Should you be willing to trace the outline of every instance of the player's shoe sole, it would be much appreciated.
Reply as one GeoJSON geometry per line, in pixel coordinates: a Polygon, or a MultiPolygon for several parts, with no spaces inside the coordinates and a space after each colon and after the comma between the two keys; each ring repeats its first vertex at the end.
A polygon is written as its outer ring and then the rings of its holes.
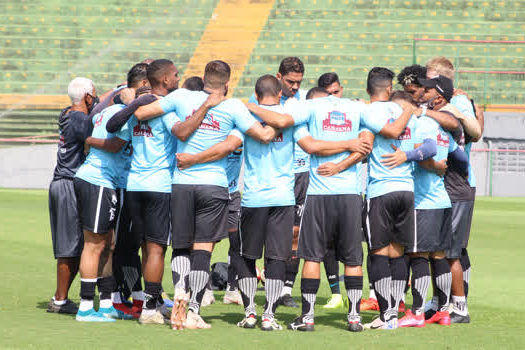
{"type": "Polygon", "coordinates": [[[466,324],[471,322],[470,316],[469,314],[465,315],[461,315],[457,313],[453,312],[451,314],[450,312],[450,317],[451,323],[456,324],[454,323],[462,324],[466,324]]]}
{"type": "Polygon", "coordinates": [[[101,313],[94,310],[95,309],[91,309],[86,311],[81,311],[79,310],[76,315],[76,321],[83,322],[116,322],[116,320],[105,316],[101,313]]]}

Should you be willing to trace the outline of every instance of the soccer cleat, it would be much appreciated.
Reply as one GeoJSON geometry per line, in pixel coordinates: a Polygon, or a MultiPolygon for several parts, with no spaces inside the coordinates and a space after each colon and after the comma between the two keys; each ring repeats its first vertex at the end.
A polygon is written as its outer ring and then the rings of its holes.
{"type": "Polygon", "coordinates": [[[470,323],[470,317],[468,313],[466,315],[462,315],[458,313],[454,312],[451,312],[453,313],[450,313],[450,317],[451,323],[470,323]]]}
{"type": "Polygon", "coordinates": [[[71,301],[71,300],[67,299],[63,305],[56,305],[53,298],[51,298],[46,311],[50,313],[74,314],[77,314],[78,310],[78,305],[71,301]]]}
{"type": "Polygon", "coordinates": [[[237,290],[233,290],[229,291],[226,291],[223,298],[223,303],[226,304],[234,304],[243,305],[242,297],[239,291],[237,290]]]}
{"type": "Polygon", "coordinates": [[[314,331],[314,321],[310,318],[304,315],[300,315],[302,316],[297,317],[293,322],[288,325],[288,329],[292,330],[307,331],[314,331]]]}
{"type": "Polygon", "coordinates": [[[360,321],[356,320],[354,321],[350,321],[348,324],[348,331],[353,332],[360,332],[364,330],[364,326],[363,325],[360,321]]]}
{"type": "Polygon", "coordinates": [[[328,301],[323,307],[325,309],[329,309],[344,308],[344,302],[343,298],[341,294],[332,294],[328,301]]]}
{"type": "Polygon", "coordinates": [[[130,315],[134,318],[137,319],[140,317],[140,313],[136,312],[133,312],[133,310],[131,307],[124,303],[113,303],[113,307],[117,310],[118,310],[128,315],[130,315]]]}
{"type": "Polygon", "coordinates": [[[205,307],[215,303],[215,298],[213,294],[213,291],[209,289],[206,289],[203,296],[201,304],[201,307],[205,307]]]}
{"type": "Polygon", "coordinates": [[[418,315],[413,314],[411,310],[409,309],[401,319],[399,319],[398,324],[399,327],[416,327],[420,328],[425,326],[425,323],[424,314],[422,313],[418,315]]]}
{"type": "Polygon", "coordinates": [[[377,299],[369,298],[367,299],[362,299],[361,301],[360,310],[363,311],[379,311],[379,307],[377,299]]]}
{"type": "Polygon", "coordinates": [[[451,324],[451,320],[450,315],[448,311],[437,311],[431,318],[427,319],[426,319],[425,323],[429,324],[432,323],[437,323],[440,325],[447,325],[447,326],[451,324]]]}
{"type": "Polygon", "coordinates": [[[143,309],[138,321],[141,324],[170,324],[169,320],[165,318],[163,314],[157,309],[153,312],[149,312],[152,310],[143,309]]]}
{"type": "Polygon", "coordinates": [[[81,311],[79,310],[76,315],[76,320],[82,322],[116,322],[116,320],[105,316],[101,313],[96,311],[92,308],[86,311],[81,311]]]}
{"type": "Polygon", "coordinates": [[[385,327],[386,322],[382,321],[380,317],[376,317],[373,321],[364,325],[364,328],[367,329],[373,329],[371,330],[378,329],[383,329],[384,325],[385,327]]]}
{"type": "Polygon", "coordinates": [[[168,296],[166,292],[163,291],[161,294],[161,296],[166,307],[171,308],[173,307],[173,302],[169,296],[168,296]]]}
{"type": "Polygon", "coordinates": [[[278,301],[278,305],[282,305],[286,307],[298,308],[299,307],[290,294],[285,294],[280,297],[278,301]]]}
{"type": "Polygon", "coordinates": [[[261,330],[265,331],[269,331],[282,330],[282,326],[278,324],[276,319],[275,318],[271,319],[265,318],[263,320],[262,318],[261,330]]]}
{"type": "Polygon", "coordinates": [[[189,299],[189,293],[186,293],[184,289],[176,288],[174,298],[174,305],[172,309],[171,318],[170,316],[171,321],[172,329],[176,330],[180,330],[184,328],[184,324],[186,320],[186,309],[189,299]]]}
{"type": "Polygon", "coordinates": [[[184,328],[191,329],[207,329],[211,328],[211,325],[207,323],[202,319],[200,315],[190,310],[187,314],[186,319],[183,325],[184,328]]]}
{"type": "Polygon", "coordinates": [[[237,324],[238,327],[243,328],[251,329],[255,328],[257,322],[256,315],[254,314],[248,314],[250,315],[246,316],[239,322],[237,324]]]}
{"type": "Polygon", "coordinates": [[[172,311],[168,309],[166,305],[163,303],[157,303],[157,309],[166,319],[170,319],[172,312],[172,311]]]}
{"type": "Polygon", "coordinates": [[[124,312],[115,308],[116,307],[112,306],[108,308],[99,308],[98,312],[102,314],[106,317],[112,318],[115,319],[130,320],[134,318],[133,315],[127,314],[124,312]]]}
{"type": "Polygon", "coordinates": [[[143,300],[141,300],[133,299],[133,303],[131,309],[132,313],[134,314],[138,314],[139,316],[139,318],[142,311],[143,305],[143,300]]]}
{"type": "Polygon", "coordinates": [[[385,323],[382,329],[389,330],[393,330],[398,328],[398,318],[396,317],[394,317],[392,318],[386,322],[385,323]]]}
{"type": "Polygon", "coordinates": [[[402,313],[406,312],[406,306],[404,302],[405,301],[400,301],[398,309],[398,312],[402,313]]]}
{"type": "Polygon", "coordinates": [[[425,314],[425,320],[427,320],[433,317],[437,311],[433,309],[429,309],[427,310],[426,310],[424,314],[425,314]]]}

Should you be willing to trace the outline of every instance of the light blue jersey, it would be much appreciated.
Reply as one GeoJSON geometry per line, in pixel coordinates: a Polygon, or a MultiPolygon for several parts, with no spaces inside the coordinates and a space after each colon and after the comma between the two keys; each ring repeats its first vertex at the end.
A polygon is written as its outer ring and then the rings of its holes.
{"type": "MultiPolygon", "coordinates": [[[[454,106],[464,115],[468,118],[476,119],[475,112],[471,102],[466,95],[456,95],[451,99],[450,103],[454,106]]],[[[470,153],[472,145],[472,141],[467,144],[465,144],[464,149],[465,152],[469,161],[468,170],[468,180],[471,187],[476,187],[476,181],[474,173],[471,164],[470,157],[470,153]]]]}
{"type": "MultiPolygon", "coordinates": [[[[360,131],[361,121],[365,107],[364,103],[330,96],[306,101],[304,117],[307,124],[299,128],[298,135],[299,139],[311,135],[315,140],[334,141],[357,139],[360,131]]],[[[317,170],[320,165],[327,162],[337,163],[347,158],[351,152],[345,152],[328,156],[312,155],[310,161],[310,171],[309,175],[310,181],[306,195],[327,195],[350,194],[360,194],[362,185],[358,166],[354,165],[335,175],[327,177],[318,174],[317,170]]]]}
{"type": "Polygon", "coordinates": [[[400,191],[414,191],[414,184],[412,172],[413,167],[411,163],[405,163],[393,169],[389,169],[381,163],[382,155],[394,152],[392,145],[397,147],[404,151],[408,151],[414,149],[414,141],[413,136],[415,129],[415,116],[411,117],[402,135],[397,139],[387,139],[379,134],[380,130],[386,125],[397,119],[402,113],[402,108],[397,104],[393,102],[381,102],[377,101],[372,103],[366,107],[364,121],[366,127],[375,134],[373,150],[369,157],[368,166],[367,198],[374,198],[391,192],[400,191]]]}
{"type": "MultiPolygon", "coordinates": [[[[415,163],[414,168],[414,176],[415,190],[414,192],[416,209],[442,209],[451,207],[451,202],[445,188],[444,179],[434,172],[427,170],[415,163]]],[[[450,133],[445,131],[435,120],[427,116],[422,116],[417,119],[415,137],[415,144],[422,144],[425,139],[430,139],[435,141],[437,145],[437,154],[432,158],[436,161],[447,159],[448,154],[456,150],[458,146],[450,133]]]]}
{"type": "MultiPolygon", "coordinates": [[[[239,183],[240,169],[241,171],[243,152],[243,143],[241,146],[233,152],[227,156],[227,166],[226,170],[228,183],[229,193],[231,193],[239,191],[238,185],[239,183]]],[[[233,129],[229,136],[235,136],[244,142],[244,135],[237,129],[233,129]]]]}
{"type": "MultiPolygon", "coordinates": [[[[295,199],[294,190],[295,178],[293,170],[294,138],[295,127],[290,127],[285,129],[268,144],[263,144],[250,138],[245,138],[244,149],[245,170],[244,173],[244,188],[241,205],[244,207],[266,207],[295,205],[295,199]]],[[[260,107],[279,113],[286,114],[285,108],[281,105],[277,105],[269,106],[263,105],[260,107]]],[[[256,115],[256,119],[260,120],[256,115]]]]}
{"type": "Polygon", "coordinates": [[[132,143],[133,151],[130,170],[128,176],[127,191],[135,191],[171,193],[172,174],[175,163],[176,141],[171,132],[172,128],[179,120],[175,113],[168,113],[147,121],[139,121],[133,116],[123,128],[121,131],[127,131],[132,143]]]}
{"type": "MultiPolygon", "coordinates": [[[[120,181],[120,177],[125,171],[127,164],[125,157],[121,154],[123,150],[117,153],[113,153],[92,147],[83,165],[80,167],[75,176],[88,182],[95,185],[113,189],[118,188],[120,181]]],[[[125,136],[120,133],[113,134],[106,131],[106,125],[108,121],[113,115],[124,107],[123,105],[113,105],[94,115],[92,119],[94,127],[93,128],[92,137],[102,139],[108,139],[116,136],[125,140],[125,136]]]]}
{"type": "MultiPolygon", "coordinates": [[[[310,168],[310,155],[303,150],[298,144],[294,144],[294,173],[308,172],[310,168]]],[[[292,97],[296,100],[302,102],[306,101],[306,97],[307,91],[300,88],[297,93],[292,97]]],[[[281,105],[284,105],[288,101],[289,97],[283,95],[280,101],[281,105]]],[[[249,100],[249,102],[259,104],[255,97],[255,95],[252,95],[249,100]]]]}
{"type": "MultiPolygon", "coordinates": [[[[185,141],[178,140],[177,145],[178,152],[193,154],[199,153],[224,140],[236,126],[243,134],[254,125],[256,121],[243,103],[237,99],[228,99],[209,110],[199,128],[185,141]]],[[[226,172],[227,164],[227,157],[219,160],[195,165],[187,169],[181,170],[175,168],[173,176],[173,184],[187,184],[214,185],[228,188],[228,181],[226,172]]],[[[185,89],[177,89],[159,101],[164,112],[175,112],[183,120],[191,116],[207,99],[208,94],[202,91],[192,91],[185,89]]]]}

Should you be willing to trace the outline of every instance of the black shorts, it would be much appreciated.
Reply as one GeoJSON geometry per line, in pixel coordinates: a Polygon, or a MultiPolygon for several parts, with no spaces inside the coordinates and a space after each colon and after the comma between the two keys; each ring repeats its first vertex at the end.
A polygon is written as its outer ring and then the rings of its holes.
{"type": "Polygon", "coordinates": [[[128,191],[126,196],[131,222],[131,230],[136,240],[153,242],[162,245],[168,245],[170,240],[170,193],[142,191],[128,191]]]}
{"type": "Polygon", "coordinates": [[[240,217],[241,201],[241,196],[239,191],[235,191],[237,192],[230,193],[230,198],[228,204],[228,230],[238,230],[239,228],[240,217]]]}
{"type": "Polygon", "coordinates": [[[307,191],[309,184],[309,172],[302,172],[300,173],[295,173],[295,183],[294,188],[295,200],[296,204],[295,205],[295,209],[294,226],[299,226],[304,209],[305,200],[307,191]]]}
{"type": "Polygon", "coordinates": [[[80,257],[84,243],[83,234],[78,214],[77,199],[74,188],[74,184],[72,179],[58,179],[51,182],[49,189],[49,194],[48,199],[53,250],[55,258],[63,258],[80,257]]]}
{"type": "Polygon", "coordinates": [[[92,184],[80,178],[74,178],[74,186],[78,201],[78,208],[81,225],[83,229],[95,233],[105,234],[115,227],[118,204],[117,196],[115,190],[105,187],[92,184]]]}
{"type": "Polygon", "coordinates": [[[173,248],[187,248],[192,247],[193,243],[197,243],[218,242],[228,236],[227,227],[229,194],[227,188],[213,185],[199,185],[173,184],[172,189],[171,202],[172,214],[171,218],[172,222],[172,242],[173,248]]]}
{"type": "Polygon", "coordinates": [[[459,202],[452,202],[451,215],[451,243],[450,247],[446,252],[447,259],[458,259],[461,257],[462,249],[467,248],[469,239],[474,207],[474,201],[463,201],[459,202]]]}
{"type": "Polygon", "coordinates": [[[414,235],[414,243],[406,248],[405,252],[409,253],[424,252],[433,252],[444,251],[450,247],[451,237],[451,211],[450,207],[445,209],[421,209],[415,210],[416,229],[414,235]]]}
{"type": "Polygon", "coordinates": [[[414,193],[409,191],[396,191],[367,200],[368,212],[366,218],[366,232],[369,250],[376,250],[387,246],[391,243],[396,243],[406,247],[413,245],[415,225],[414,216],[414,193]]]}
{"type": "Polygon", "coordinates": [[[120,188],[116,190],[119,205],[115,228],[116,242],[115,251],[120,250],[127,252],[130,251],[134,252],[138,250],[143,242],[142,233],[137,235],[137,232],[132,230],[132,225],[129,207],[129,196],[125,189],[120,188]]]}
{"type": "Polygon", "coordinates": [[[262,207],[258,208],[242,207],[241,212],[240,239],[241,237],[241,255],[251,259],[258,259],[262,257],[263,247],[265,258],[277,260],[288,260],[291,256],[293,232],[294,206],[277,206],[275,207],[262,207]]]}
{"type": "Polygon", "coordinates": [[[306,199],[304,214],[301,222],[297,256],[305,260],[321,262],[332,245],[335,249],[335,255],[337,260],[348,266],[362,266],[363,255],[362,248],[362,196],[352,194],[344,194],[342,195],[309,195],[306,199]]]}

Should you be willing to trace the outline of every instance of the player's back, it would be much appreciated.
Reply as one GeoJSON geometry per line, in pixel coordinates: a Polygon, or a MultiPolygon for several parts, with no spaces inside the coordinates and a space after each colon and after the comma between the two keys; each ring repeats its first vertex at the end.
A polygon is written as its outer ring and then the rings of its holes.
{"type": "MultiPolygon", "coordinates": [[[[450,103],[454,106],[464,115],[468,118],[476,118],[474,109],[471,102],[466,95],[456,95],[451,99],[450,103]]],[[[469,138],[465,138],[464,141],[465,145],[464,146],[464,150],[469,160],[468,176],[468,180],[471,187],[476,187],[476,181],[470,160],[470,154],[472,143],[469,138]]]]}
{"type": "Polygon", "coordinates": [[[414,148],[414,141],[413,136],[415,129],[415,118],[413,115],[407,124],[403,133],[396,139],[388,139],[379,134],[380,131],[386,124],[394,122],[402,113],[402,108],[396,103],[387,101],[383,102],[378,101],[372,103],[366,107],[365,116],[365,120],[366,128],[370,129],[375,135],[373,149],[369,157],[368,168],[367,198],[371,198],[395,191],[414,191],[414,185],[412,171],[414,166],[409,162],[401,165],[395,168],[391,169],[381,163],[383,155],[394,152],[392,145],[404,151],[408,151],[414,148]]]}

